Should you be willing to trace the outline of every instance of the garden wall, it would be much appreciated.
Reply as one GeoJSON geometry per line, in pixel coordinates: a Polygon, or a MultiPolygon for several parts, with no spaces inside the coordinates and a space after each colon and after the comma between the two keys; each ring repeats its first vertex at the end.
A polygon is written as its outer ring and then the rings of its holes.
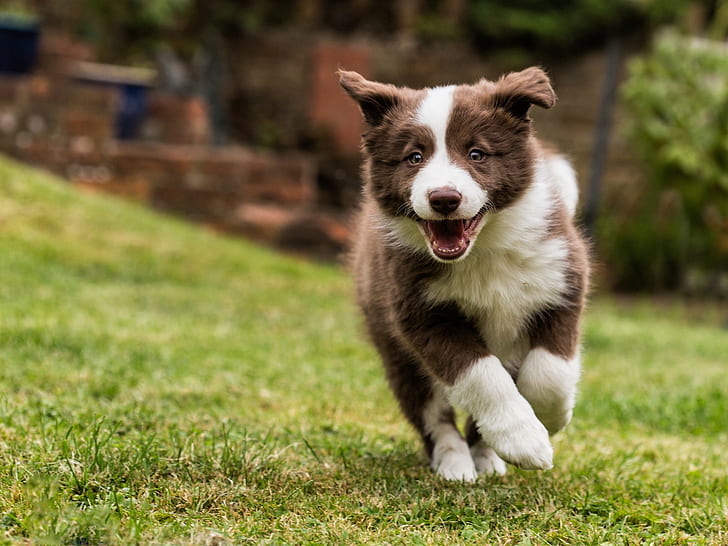
{"type": "Polygon", "coordinates": [[[149,121],[166,141],[122,141],[114,138],[114,123],[119,92],[115,89],[42,76],[0,78],[0,150],[19,159],[48,169],[66,178],[73,184],[88,190],[115,194],[225,230],[275,242],[280,230],[297,219],[315,200],[315,161],[304,154],[292,152],[282,154],[233,146],[215,148],[198,143],[202,131],[193,129],[200,116],[198,106],[181,103],[178,97],[152,96],[149,121]],[[165,116],[154,115],[163,109],[165,116]]]}

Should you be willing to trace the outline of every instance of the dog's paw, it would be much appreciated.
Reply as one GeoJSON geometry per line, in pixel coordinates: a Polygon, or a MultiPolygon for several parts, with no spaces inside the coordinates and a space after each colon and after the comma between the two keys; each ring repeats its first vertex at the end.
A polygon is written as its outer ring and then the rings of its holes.
{"type": "Polygon", "coordinates": [[[470,483],[476,480],[478,474],[474,463],[466,444],[463,442],[461,446],[454,447],[450,446],[444,449],[438,450],[437,445],[433,453],[432,468],[436,474],[447,480],[454,481],[461,481],[470,483]]]}
{"type": "Polygon", "coordinates": [[[536,413],[548,431],[550,435],[553,435],[565,428],[571,421],[573,413],[573,409],[561,410],[563,411],[546,410],[536,411],[536,413]]]}
{"type": "Polygon", "coordinates": [[[490,431],[489,433],[481,430],[481,434],[488,445],[492,447],[501,458],[510,463],[523,469],[532,470],[546,470],[552,468],[553,450],[549,440],[549,435],[547,430],[541,422],[536,419],[534,415],[531,419],[525,420],[496,432],[490,431]]]}
{"type": "Polygon", "coordinates": [[[504,476],[507,471],[506,463],[498,456],[494,450],[483,442],[479,441],[470,448],[471,455],[478,474],[504,476]]]}

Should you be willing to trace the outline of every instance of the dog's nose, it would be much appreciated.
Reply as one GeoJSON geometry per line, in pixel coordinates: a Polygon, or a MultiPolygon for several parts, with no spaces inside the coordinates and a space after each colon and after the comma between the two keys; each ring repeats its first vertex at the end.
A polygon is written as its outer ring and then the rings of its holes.
{"type": "Polygon", "coordinates": [[[462,200],[462,196],[461,193],[451,188],[439,188],[429,192],[429,203],[433,210],[441,214],[446,215],[455,211],[459,206],[462,200]]]}

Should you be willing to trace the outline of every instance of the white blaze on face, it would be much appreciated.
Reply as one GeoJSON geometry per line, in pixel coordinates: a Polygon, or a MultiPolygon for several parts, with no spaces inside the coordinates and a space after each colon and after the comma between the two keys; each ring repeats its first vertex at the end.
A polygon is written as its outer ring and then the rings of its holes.
{"type": "Polygon", "coordinates": [[[442,216],[432,210],[429,201],[429,194],[434,190],[440,188],[453,188],[462,195],[462,201],[459,208],[452,214],[451,218],[469,219],[477,215],[487,201],[486,192],[467,172],[452,161],[448,154],[445,136],[453,103],[455,86],[431,88],[417,110],[416,120],[431,130],[435,138],[433,156],[425,158],[426,162],[413,181],[410,198],[413,209],[421,219],[438,219],[442,216]]]}

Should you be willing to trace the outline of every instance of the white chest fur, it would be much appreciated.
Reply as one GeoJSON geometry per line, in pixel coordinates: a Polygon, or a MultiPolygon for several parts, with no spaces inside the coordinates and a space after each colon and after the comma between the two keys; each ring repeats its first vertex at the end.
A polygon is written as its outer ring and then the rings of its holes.
{"type": "Polygon", "coordinates": [[[471,253],[464,261],[449,265],[446,273],[431,284],[428,293],[430,301],[439,302],[453,301],[478,324],[482,336],[489,350],[511,370],[516,370],[529,348],[526,336],[527,322],[538,310],[560,303],[566,284],[565,268],[568,257],[568,249],[565,239],[547,236],[547,219],[550,211],[548,187],[537,182],[514,206],[488,217],[471,253]]]}

